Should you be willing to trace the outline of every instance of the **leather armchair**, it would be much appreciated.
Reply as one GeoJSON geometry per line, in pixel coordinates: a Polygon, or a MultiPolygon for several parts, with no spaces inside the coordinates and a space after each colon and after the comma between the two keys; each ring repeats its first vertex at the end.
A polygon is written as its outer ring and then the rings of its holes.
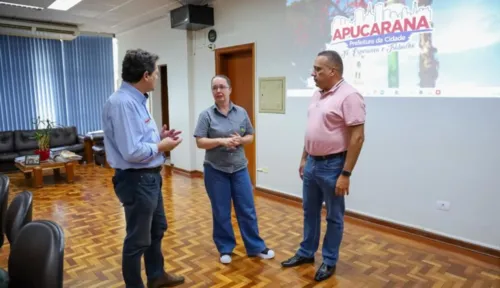
{"type": "Polygon", "coordinates": [[[11,170],[15,168],[13,164],[16,157],[20,156],[16,150],[15,152],[14,139],[14,131],[2,131],[0,134],[0,171],[7,171],[11,170]]]}
{"type": "Polygon", "coordinates": [[[64,265],[63,261],[65,244],[64,233],[60,225],[52,221],[46,220],[36,220],[25,225],[19,232],[16,242],[12,245],[8,262],[8,266],[9,288],[63,288],[63,269],[64,265]]]}
{"type": "Polygon", "coordinates": [[[4,235],[6,230],[6,217],[8,202],[9,195],[10,181],[9,177],[5,175],[0,173],[0,247],[2,247],[4,243],[5,239],[4,235]]]}
{"type": "Polygon", "coordinates": [[[32,221],[32,193],[28,191],[23,191],[15,196],[12,201],[7,210],[6,221],[6,226],[5,233],[11,245],[15,242],[18,235],[23,226],[24,226],[32,221]]]}
{"type": "Polygon", "coordinates": [[[104,146],[104,136],[102,135],[103,136],[94,137],[94,144],[92,147],[93,152],[94,156],[94,162],[98,165],[106,167],[109,167],[106,160],[106,156],[104,146]]]}
{"type": "Polygon", "coordinates": [[[101,130],[97,131],[91,132],[85,136],[85,140],[87,144],[86,147],[88,155],[85,157],[88,159],[93,159],[94,163],[101,166],[105,167],[110,168],[109,164],[107,163],[104,146],[104,132],[101,130]]]}

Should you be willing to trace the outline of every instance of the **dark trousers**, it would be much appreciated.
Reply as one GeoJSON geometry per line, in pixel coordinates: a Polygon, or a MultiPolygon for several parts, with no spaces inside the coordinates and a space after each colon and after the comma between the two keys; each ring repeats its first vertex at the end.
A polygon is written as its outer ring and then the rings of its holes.
{"type": "Polygon", "coordinates": [[[235,213],[246,250],[249,256],[256,256],[266,248],[264,241],[259,235],[258,224],[253,196],[253,189],[247,168],[241,170],[234,173],[226,173],[215,169],[208,164],[204,164],[204,180],[208,196],[211,202],[213,221],[213,239],[220,254],[231,254],[236,245],[236,241],[231,221],[231,199],[234,203],[235,213]]]}
{"type": "Polygon", "coordinates": [[[126,220],[126,236],[124,241],[122,257],[122,271],[125,283],[127,288],[143,288],[144,286],[141,276],[141,258],[144,254],[144,259],[147,277],[151,280],[162,276],[164,271],[164,259],[161,247],[161,242],[164,234],[167,229],[167,222],[163,202],[163,198],[161,190],[162,186],[162,178],[159,172],[145,172],[117,170],[113,179],[114,188],[117,196],[124,207],[126,220]]]}
{"type": "Polygon", "coordinates": [[[304,237],[297,254],[304,257],[312,258],[319,247],[321,224],[321,216],[322,204],[324,201],[326,205],[327,214],[326,218],[327,224],[326,232],[324,237],[322,250],[323,262],[330,266],[336,265],[339,258],[339,249],[342,241],[344,225],[345,202],[344,197],[335,195],[335,189],[337,180],[340,175],[344,165],[345,159],[344,155],[339,157],[325,160],[316,160],[308,156],[304,169],[303,180],[303,198],[304,220],[304,237]]]}

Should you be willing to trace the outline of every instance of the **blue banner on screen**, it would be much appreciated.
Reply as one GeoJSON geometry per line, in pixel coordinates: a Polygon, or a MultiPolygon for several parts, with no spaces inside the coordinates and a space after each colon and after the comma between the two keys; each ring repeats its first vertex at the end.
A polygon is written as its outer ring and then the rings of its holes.
{"type": "Polygon", "coordinates": [[[311,74],[314,58],[319,51],[327,49],[339,52],[344,62],[344,78],[352,84],[366,96],[421,97],[500,97],[500,13],[500,0],[377,0],[373,1],[361,0],[287,0],[287,18],[289,55],[288,96],[309,97],[316,87],[311,74]]]}

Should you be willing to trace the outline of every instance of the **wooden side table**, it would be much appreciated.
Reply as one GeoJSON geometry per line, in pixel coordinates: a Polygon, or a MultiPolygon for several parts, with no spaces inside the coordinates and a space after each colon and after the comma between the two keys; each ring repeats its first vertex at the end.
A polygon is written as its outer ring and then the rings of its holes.
{"type": "Polygon", "coordinates": [[[52,160],[48,160],[43,162],[38,165],[27,165],[23,162],[16,162],[15,165],[20,171],[24,173],[26,178],[31,178],[33,175],[33,187],[38,188],[43,187],[43,170],[53,170],[56,177],[60,176],[60,169],[64,167],[66,174],[66,179],[69,184],[74,182],[75,165],[79,162],[77,160],[73,160],[65,162],[56,162],[52,160]]]}

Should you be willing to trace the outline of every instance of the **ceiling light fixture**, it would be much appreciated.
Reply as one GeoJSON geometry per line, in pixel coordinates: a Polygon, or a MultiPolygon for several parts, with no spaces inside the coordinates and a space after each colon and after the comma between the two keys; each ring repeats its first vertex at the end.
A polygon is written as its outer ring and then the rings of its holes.
{"type": "Polygon", "coordinates": [[[14,3],[8,2],[0,1],[0,5],[13,6],[13,7],[24,8],[38,10],[42,10],[45,8],[41,7],[28,5],[14,3]]]}
{"type": "Polygon", "coordinates": [[[48,8],[49,9],[57,10],[66,11],[68,10],[83,0],[57,0],[53,2],[48,8]]]}

